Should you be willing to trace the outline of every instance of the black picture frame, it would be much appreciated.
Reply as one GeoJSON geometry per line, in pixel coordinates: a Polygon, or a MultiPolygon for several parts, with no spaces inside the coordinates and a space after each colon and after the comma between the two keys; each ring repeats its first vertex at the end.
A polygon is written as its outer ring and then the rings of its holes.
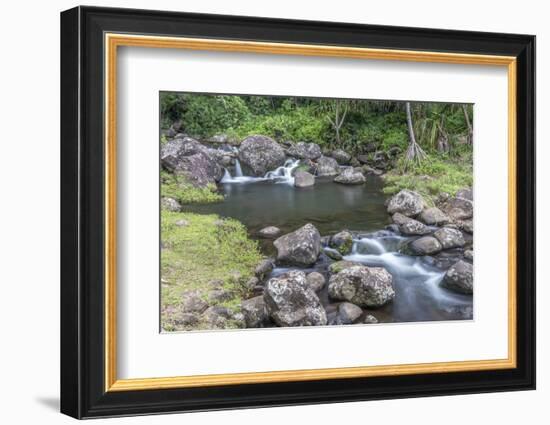
{"type": "Polygon", "coordinates": [[[123,9],[78,7],[61,12],[61,412],[76,418],[81,418],[321,403],[535,389],[535,37],[530,35],[505,34],[259,18],[123,9]],[[517,366],[513,369],[289,382],[133,391],[105,392],[104,291],[104,164],[104,37],[105,32],[131,33],[190,37],[391,49],[515,56],[517,60],[517,366]]]}

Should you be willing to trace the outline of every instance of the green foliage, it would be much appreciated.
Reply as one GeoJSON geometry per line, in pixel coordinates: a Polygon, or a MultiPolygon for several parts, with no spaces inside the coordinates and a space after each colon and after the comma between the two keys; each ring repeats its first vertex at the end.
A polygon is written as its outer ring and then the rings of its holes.
{"type": "MultiPolygon", "coordinates": [[[[235,311],[239,311],[241,299],[249,295],[244,283],[253,276],[255,267],[262,258],[257,243],[249,238],[245,226],[235,219],[222,219],[216,215],[205,215],[190,213],[177,213],[161,211],[161,237],[163,248],[161,255],[161,277],[163,282],[161,292],[161,307],[162,325],[165,330],[185,330],[177,321],[181,310],[182,295],[188,291],[197,291],[205,301],[211,288],[208,282],[219,279],[222,283],[221,288],[231,293],[231,298],[211,305],[223,305],[235,311]],[[184,226],[175,224],[184,221],[184,226]]],[[[205,327],[205,323],[200,323],[192,329],[200,329],[205,327]]]]}
{"type": "Polygon", "coordinates": [[[413,190],[423,195],[427,199],[434,199],[439,193],[444,192],[455,195],[458,190],[465,187],[471,187],[473,183],[472,158],[470,152],[463,152],[462,155],[456,157],[428,155],[427,159],[418,164],[409,164],[405,171],[404,161],[401,159],[396,168],[385,176],[385,186],[383,190],[385,194],[394,194],[403,189],[413,190]]]}
{"type": "Polygon", "coordinates": [[[216,186],[212,184],[202,188],[195,187],[191,184],[182,176],[177,176],[163,170],[161,173],[161,196],[174,198],[182,205],[188,204],[205,203],[210,203],[223,201],[223,196],[217,192],[216,186]]]}

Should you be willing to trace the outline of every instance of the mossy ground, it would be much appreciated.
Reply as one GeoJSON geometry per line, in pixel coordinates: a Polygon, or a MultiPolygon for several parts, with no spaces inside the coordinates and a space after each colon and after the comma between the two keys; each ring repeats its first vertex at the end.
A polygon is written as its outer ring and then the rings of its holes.
{"type": "Polygon", "coordinates": [[[429,202],[434,200],[439,194],[444,192],[454,196],[459,189],[466,187],[472,187],[473,181],[473,163],[471,153],[464,152],[461,154],[453,157],[428,155],[427,159],[418,164],[408,165],[406,168],[403,159],[398,163],[397,167],[388,172],[384,177],[385,186],[383,190],[386,194],[391,195],[396,193],[403,189],[407,189],[418,192],[429,202]]]}
{"type": "Polygon", "coordinates": [[[223,201],[224,197],[217,190],[216,186],[213,184],[201,188],[195,187],[191,184],[182,176],[178,176],[165,171],[161,171],[161,197],[167,197],[174,198],[181,204],[210,203],[223,201]]]}
{"type": "MultiPolygon", "coordinates": [[[[187,291],[196,290],[206,301],[210,288],[209,281],[218,280],[223,282],[221,288],[231,292],[232,297],[222,302],[209,304],[225,306],[236,312],[239,310],[241,301],[247,294],[246,281],[253,276],[254,268],[262,258],[257,243],[249,238],[245,226],[233,219],[222,219],[216,215],[203,215],[191,213],[178,213],[161,211],[161,238],[163,246],[161,257],[161,319],[163,329],[167,331],[185,330],[177,325],[177,312],[181,311],[182,295],[187,291]],[[176,222],[184,219],[187,224],[178,226],[176,222]]],[[[199,324],[192,329],[201,329],[203,325],[199,324]]]]}

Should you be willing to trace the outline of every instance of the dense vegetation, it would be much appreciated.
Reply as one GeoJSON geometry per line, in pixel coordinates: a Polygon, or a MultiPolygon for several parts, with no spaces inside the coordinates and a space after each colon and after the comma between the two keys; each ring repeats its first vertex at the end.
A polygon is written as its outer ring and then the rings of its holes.
{"type": "Polygon", "coordinates": [[[365,153],[368,148],[384,152],[395,146],[401,150],[403,159],[387,173],[386,193],[393,193],[402,188],[415,188],[429,196],[441,191],[453,193],[461,187],[468,186],[472,184],[472,132],[473,110],[472,105],[441,103],[410,103],[411,122],[416,144],[421,152],[408,159],[406,153],[411,146],[411,138],[407,126],[407,113],[406,102],[384,101],[344,100],[313,98],[211,95],[162,93],[161,100],[162,127],[166,128],[178,121],[183,124],[182,131],[199,139],[206,139],[218,134],[225,134],[237,143],[244,138],[253,134],[267,135],[279,141],[300,141],[317,143],[325,150],[343,149],[354,155],[365,153]]]}
{"type": "MultiPolygon", "coordinates": [[[[167,330],[173,330],[177,325],[179,307],[185,292],[195,291],[202,297],[207,297],[212,280],[220,281],[221,288],[228,292],[231,296],[214,304],[227,307],[234,311],[238,311],[241,299],[248,295],[248,289],[245,285],[248,279],[253,276],[254,267],[262,258],[256,241],[249,239],[246,228],[237,220],[221,218],[215,215],[205,215],[189,213],[178,213],[163,211],[161,215],[161,236],[163,247],[161,258],[162,292],[162,303],[163,327],[167,330]],[[175,310],[167,310],[168,306],[175,310]]],[[[201,328],[199,323],[195,328],[201,328]]]]}

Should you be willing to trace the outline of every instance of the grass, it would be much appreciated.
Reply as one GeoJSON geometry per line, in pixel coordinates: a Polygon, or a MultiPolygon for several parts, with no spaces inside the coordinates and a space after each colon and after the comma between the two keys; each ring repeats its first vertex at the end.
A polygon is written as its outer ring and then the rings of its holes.
{"type": "Polygon", "coordinates": [[[202,188],[198,188],[187,182],[183,176],[178,176],[161,170],[161,196],[174,198],[181,204],[211,203],[223,201],[224,197],[217,190],[216,186],[212,184],[202,188]]]}
{"type": "MultiPolygon", "coordinates": [[[[241,300],[250,295],[244,284],[254,275],[254,268],[262,258],[257,243],[249,238],[245,226],[235,219],[222,219],[216,215],[205,215],[190,213],[177,213],[162,211],[161,218],[161,236],[164,248],[161,255],[161,274],[163,282],[161,292],[162,327],[168,331],[185,330],[174,321],[177,317],[177,312],[181,310],[182,296],[186,291],[196,290],[205,301],[209,291],[209,281],[218,280],[223,282],[221,288],[231,292],[232,298],[214,305],[222,305],[236,312],[240,309],[241,300]],[[180,227],[175,223],[184,219],[188,224],[180,227]]],[[[200,329],[204,324],[199,323],[192,329],[200,329]]]]}
{"type": "Polygon", "coordinates": [[[394,194],[403,189],[407,189],[415,191],[423,195],[426,200],[433,201],[439,193],[444,192],[454,196],[458,190],[465,187],[471,187],[473,183],[473,165],[471,152],[464,152],[454,157],[429,155],[427,159],[418,164],[406,167],[403,161],[398,162],[397,167],[386,174],[385,179],[385,186],[383,190],[385,194],[394,194]]]}

